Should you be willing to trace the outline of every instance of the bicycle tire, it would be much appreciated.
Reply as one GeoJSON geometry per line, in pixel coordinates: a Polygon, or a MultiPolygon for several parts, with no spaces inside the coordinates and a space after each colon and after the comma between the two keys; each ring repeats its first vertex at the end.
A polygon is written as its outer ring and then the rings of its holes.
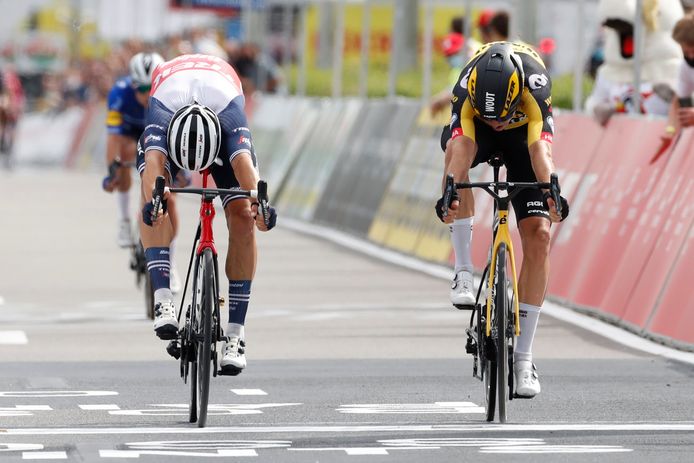
{"type": "MultiPolygon", "coordinates": [[[[495,346],[491,337],[486,336],[486,305],[479,305],[478,324],[478,343],[480,363],[485,394],[485,405],[486,419],[489,423],[494,420],[496,405],[497,373],[496,364],[495,346]]],[[[492,299],[492,315],[494,312],[494,302],[492,299]]]]}
{"type": "Polygon", "coordinates": [[[497,250],[496,261],[497,266],[495,288],[495,308],[494,319],[496,331],[495,347],[496,353],[498,408],[499,421],[504,424],[507,419],[506,409],[508,394],[507,395],[508,369],[508,343],[507,339],[508,311],[508,298],[506,274],[506,246],[503,242],[497,250]]]}
{"type": "Polygon", "coordinates": [[[216,276],[213,253],[210,249],[205,249],[200,262],[201,270],[201,297],[200,318],[198,327],[200,331],[196,337],[198,341],[197,352],[197,391],[198,427],[204,427],[206,423],[208,408],[210,380],[212,359],[211,351],[212,341],[212,319],[215,306],[215,302],[218,298],[216,276]]]}

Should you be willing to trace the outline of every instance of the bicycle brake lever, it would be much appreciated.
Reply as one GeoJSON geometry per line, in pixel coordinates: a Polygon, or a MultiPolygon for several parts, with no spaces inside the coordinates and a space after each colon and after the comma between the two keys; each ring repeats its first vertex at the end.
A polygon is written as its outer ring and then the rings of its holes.
{"type": "Polygon", "coordinates": [[[552,173],[550,177],[550,185],[551,183],[550,193],[552,198],[555,203],[556,212],[561,218],[562,212],[562,207],[560,195],[561,191],[559,184],[558,176],[556,173],[552,173]]]}
{"type": "Polygon", "coordinates": [[[448,215],[448,209],[450,208],[455,190],[454,185],[454,178],[453,174],[449,173],[446,177],[443,199],[443,203],[444,209],[442,212],[443,217],[446,218],[448,215]]]}
{"type": "Polygon", "coordinates": [[[165,185],[165,180],[163,176],[157,176],[155,183],[155,187],[152,193],[153,197],[153,206],[151,218],[152,222],[154,222],[158,215],[159,209],[161,206],[163,198],[165,185]]]}
{"type": "Polygon", "coordinates": [[[259,205],[260,213],[262,214],[265,225],[268,226],[269,224],[268,198],[267,189],[267,184],[264,180],[259,180],[257,187],[257,197],[259,205]]]}

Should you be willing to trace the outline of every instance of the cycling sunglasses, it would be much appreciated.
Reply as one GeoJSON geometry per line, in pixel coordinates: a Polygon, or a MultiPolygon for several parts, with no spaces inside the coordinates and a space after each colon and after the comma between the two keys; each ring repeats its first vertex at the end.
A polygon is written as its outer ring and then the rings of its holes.
{"type": "Polygon", "coordinates": [[[152,86],[150,85],[152,84],[138,85],[133,84],[133,87],[137,92],[142,93],[146,93],[150,92],[152,86]]]}

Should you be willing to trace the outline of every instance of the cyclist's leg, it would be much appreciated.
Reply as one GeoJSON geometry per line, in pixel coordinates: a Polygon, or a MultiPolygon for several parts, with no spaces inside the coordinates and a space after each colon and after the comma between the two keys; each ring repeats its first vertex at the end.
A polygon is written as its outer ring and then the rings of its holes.
{"type": "MultiPolygon", "coordinates": [[[[164,339],[168,339],[176,333],[178,326],[173,297],[170,287],[170,265],[169,247],[174,235],[172,221],[176,221],[175,199],[171,196],[168,200],[168,214],[161,225],[154,227],[148,226],[140,219],[140,235],[145,251],[145,255],[154,293],[155,313],[154,328],[158,335],[164,339]]],[[[156,176],[162,175],[166,178],[168,185],[172,172],[169,171],[176,168],[169,165],[167,158],[161,152],[153,151],[146,156],[138,156],[138,170],[142,176],[142,204],[145,200],[145,188],[152,188],[156,176]]]]}
{"type": "MultiPolygon", "coordinates": [[[[225,333],[228,339],[224,344],[221,365],[223,372],[231,371],[227,374],[237,374],[246,366],[245,349],[245,320],[249,302],[252,282],[255,272],[257,252],[256,248],[254,210],[248,198],[225,194],[222,198],[229,234],[229,243],[225,269],[229,284],[229,317],[225,333]]],[[[252,148],[250,131],[246,128],[245,118],[237,109],[231,108],[230,113],[220,113],[220,120],[227,135],[224,147],[231,156],[220,156],[223,165],[213,165],[212,172],[215,181],[220,187],[227,188],[256,189],[259,178],[256,158],[252,148]]]]}
{"type": "MultiPolygon", "coordinates": [[[[548,280],[549,265],[550,225],[549,215],[543,201],[541,191],[528,189],[521,192],[514,198],[513,205],[523,248],[523,260],[518,280],[520,325],[521,333],[517,340],[514,357],[517,391],[519,395],[531,397],[540,391],[539,381],[532,362],[532,346],[548,280]]],[[[537,181],[531,164],[524,132],[509,133],[506,139],[507,144],[504,148],[504,153],[513,153],[505,157],[509,181],[528,182],[537,181]]]]}

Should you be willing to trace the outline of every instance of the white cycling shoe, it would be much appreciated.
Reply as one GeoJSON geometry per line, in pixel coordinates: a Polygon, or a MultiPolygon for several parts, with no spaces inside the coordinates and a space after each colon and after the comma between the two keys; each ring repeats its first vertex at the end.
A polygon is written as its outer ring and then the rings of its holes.
{"type": "Polygon", "coordinates": [[[471,307],[475,305],[474,287],[473,276],[471,272],[465,271],[458,271],[455,275],[453,279],[450,294],[451,303],[455,306],[469,306],[471,307]]]}
{"type": "Polygon", "coordinates": [[[154,330],[157,336],[163,340],[168,340],[175,339],[178,335],[178,321],[175,306],[173,301],[164,301],[155,304],[154,309],[155,316],[154,323],[154,330]]]}
{"type": "Polygon", "coordinates": [[[134,242],[130,220],[122,220],[118,222],[117,244],[122,248],[126,248],[134,245],[134,242]]]}
{"type": "Polygon", "coordinates": [[[541,392],[541,387],[535,365],[529,361],[515,361],[514,366],[515,382],[516,396],[523,398],[532,398],[541,392]]]}
{"type": "Polygon", "coordinates": [[[237,337],[227,337],[227,340],[223,343],[222,350],[222,359],[220,363],[220,374],[235,376],[242,372],[247,365],[245,353],[245,341],[237,337]]]}

